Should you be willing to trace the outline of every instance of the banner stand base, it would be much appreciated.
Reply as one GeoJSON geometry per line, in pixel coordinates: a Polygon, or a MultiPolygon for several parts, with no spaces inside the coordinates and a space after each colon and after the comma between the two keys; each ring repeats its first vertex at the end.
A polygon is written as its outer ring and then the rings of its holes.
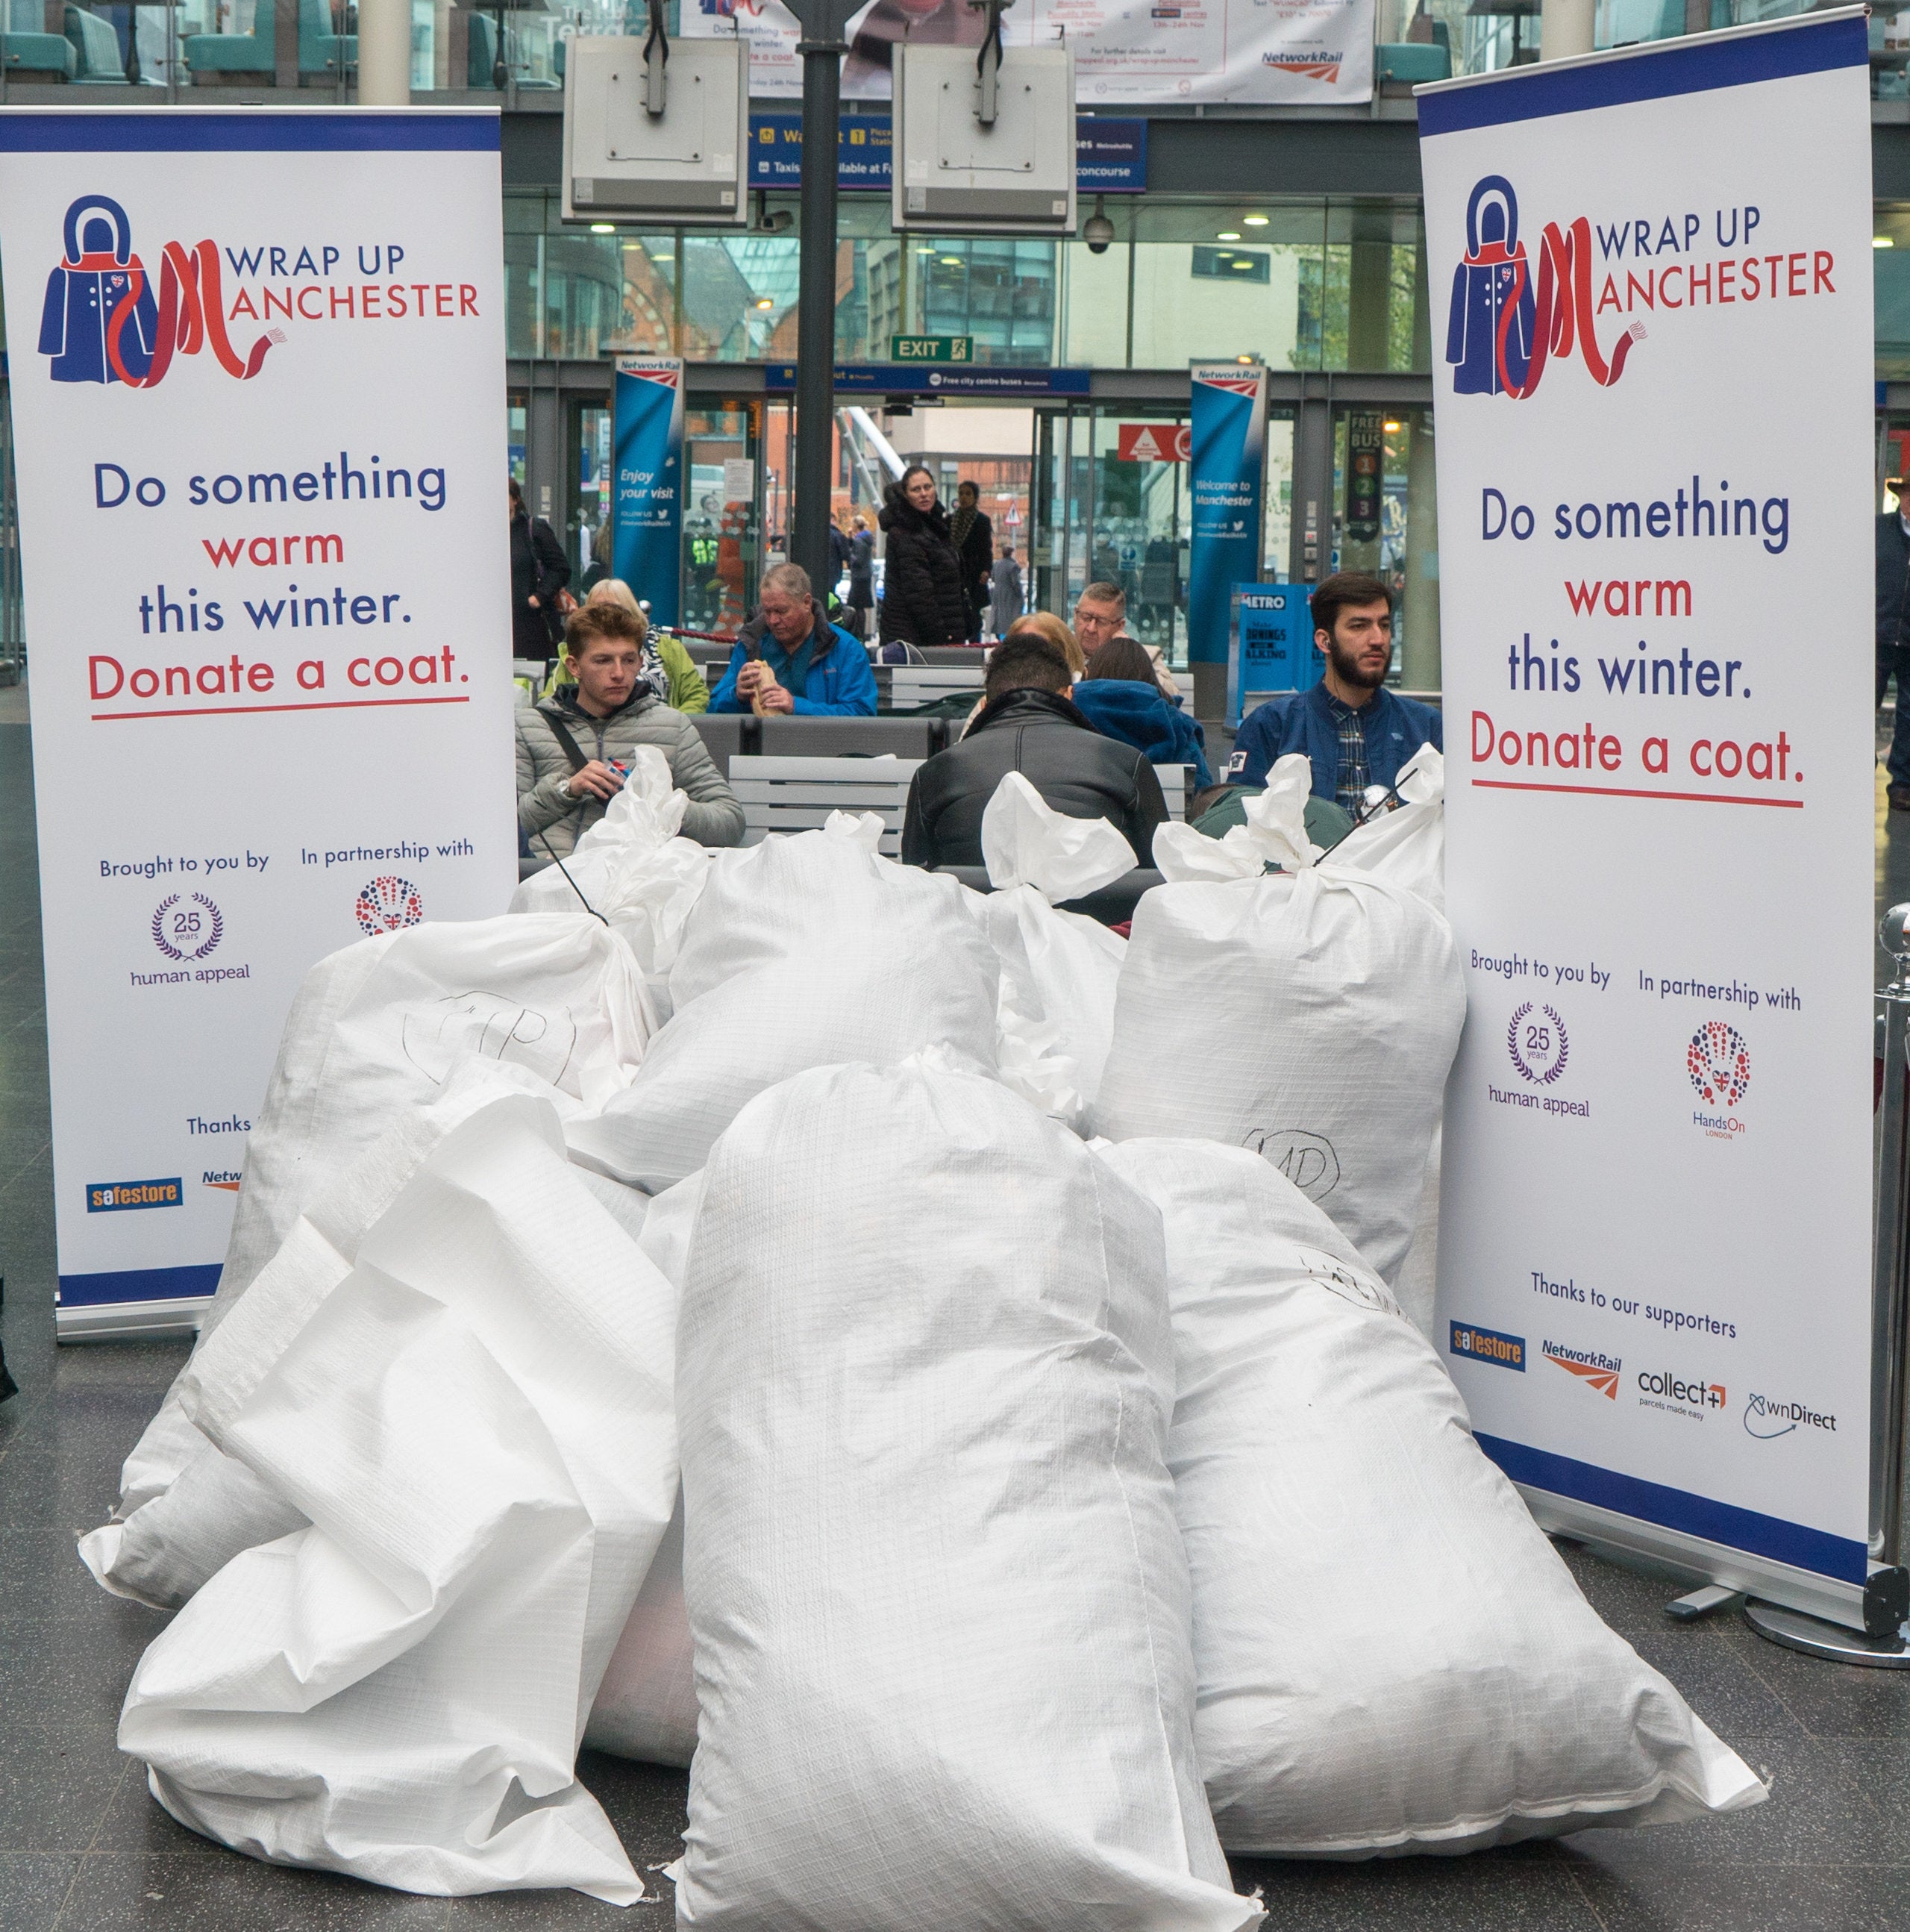
{"type": "Polygon", "coordinates": [[[1745,1603],[1742,1613],[1746,1624],[1768,1641],[1814,1656],[1853,1665],[1897,1670],[1910,1669],[1909,1623],[1902,1627],[1895,1636],[1874,1638],[1791,1609],[1755,1600],[1745,1603]]]}
{"type": "Polygon", "coordinates": [[[59,1343],[190,1336],[196,1333],[211,1298],[199,1296],[134,1302],[58,1306],[56,1309],[56,1340],[59,1343]]]}

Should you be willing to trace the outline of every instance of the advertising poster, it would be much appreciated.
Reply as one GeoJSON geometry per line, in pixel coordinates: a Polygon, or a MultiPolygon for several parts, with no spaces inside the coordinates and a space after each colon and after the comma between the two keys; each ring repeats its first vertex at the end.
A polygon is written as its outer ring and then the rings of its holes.
{"type": "Polygon", "coordinates": [[[1228,721],[1237,730],[1243,712],[1264,695],[1309,689],[1322,676],[1325,661],[1315,644],[1309,586],[1302,584],[1262,583],[1239,585],[1234,591],[1233,648],[1229,659],[1228,721]]]}
{"type": "Polygon", "coordinates": [[[292,996],[315,960],[370,934],[503,911],[515,879],[499,126],[495,111],[10,108],[0,118],[0,218],[31,710],[51,1082],[61,1333],[186,1324],[217,1284],[251,1126],[292,996]]]}
{"type": "MultiPolygon", "coordinates": [[[[1003,46],[1052,45],[1064,36],[1076,52],[1078,100],[1084,107],[1202,102],[1324,105],[1364,104],[1373,94],[1373,0],[1180,0],[1180,4],[1138,8],[1105,0],[1024,0],[1001,16],[1003,46]]],[[[985,30],[985,10],[955,0],[874,0],[851,19],[843,80],[845,98],[891,98],[889,58],[894,43],[979,46],[985,30]]],[[[737,34],[748,43],[751,98],[798,97],[802,92],[799,23],[782,0],[686,0],[680,30],[689,36],[737,34]]]]}
{"type": "Polygon", "coordinates": [[[1448,818],[1447,902],[1469,987],[1469,1020],[1447,1095],[1440,1261],[1441,1338],[1481,1441],[1549,1521],[1659,1551],[1734,1587],[1850,1623],[1867,1574],[1872,1065],[1872,184],[1865,22],[1858,10],[1693,38],[1421,92],[1420,106],[1432,284],[1447,322],[1435,359],[1448,818]]]}
{"type": "Polygon", "coordinates": [[[1255,582],[1260,569],[1266,378],[1264,365],[1234,362],[1192,368],[1190,421],[1189,648],[1190,662],[1225,664],[1230,656],[1234,589],[1255,582]]]}
{"type": "Polygon", "coordinates": [[[639,599],[649,602],[651,622],[667,627],[678,624],[682,554],[683,407],[682,362],[676,358],[620,358],[615,365],[613,406],[614,476],[612,549],[614,574],[631,586],[639,599]]]}

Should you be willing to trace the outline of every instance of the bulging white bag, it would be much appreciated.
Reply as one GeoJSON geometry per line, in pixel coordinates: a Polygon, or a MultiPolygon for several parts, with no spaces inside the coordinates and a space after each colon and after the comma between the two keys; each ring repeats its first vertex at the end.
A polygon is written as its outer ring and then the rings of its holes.
{"type": "Polygon", "coordinates": [[[244,1174],[220,1285],[204,1325],[214,1328],[284,1240],[312,1187],[373,1142],[401,1111],[433,1099],[462,1060],[484,1058],[524,1068],[560,1095],[595,1108],[629,1082],[653,1023],[637,968],[628,950],[580,908],[574,912],[427,924],[364,942],[323,958],[310,970],[289,1017],[262,1106],[247,1141],[244,1174]]]}
{"type": "Polygon", "coordinates": [[[710,856],[703,847],[677,836],[688,800],[675,785],[667,760],[658,747],[637,746],[625,783],[560,864],[552,863],[519,884],[511,903],[511,913],[570,913],[587,906],[604,918],[630,948],[646,980],[666,973],[673,960],[686,919],[706,878],[710,856]]]}
{"type": "Polygon", "coordinates": [[[928,1054],[889,1070],[838,1066],[804,1074],[751,1102],[712,1153],[690,1256],[678,1352],[685,1507],[685,1570],[701,1714],[676,1910],[682,1928],[828,1928],[828,1932],[1226,1932],[1258,1922],[1257,1907],[1231,1894],[1192,1756],[1186,1575],[1162,1454],[1172,1382],[1157,1215],[1073,1137],[994,1082],[928,1054]]]}
{"type": "Polygon", "coordinates": [[[1443,914],[1444,908],[1443,866],[1444,848],[1444,777],[1443,755],[1429,743],[1422,746],[1399,773],[1396,788],[1407,803],[1356,826],[1330,850],[1331,862],[1387,879],[1417,892],[1443,914]]]}
{"type": "MultiPolygon", "coordinates": [[[[679,1490],[676,1508],[602,1678],[585,1736],[587,1745],[613,1754],[660,1764],[685,1767],[691,1762],[697,1743],[697,1718],[692,1643],[682,1582],[683,1504],[679,1490]]],[[[703,1190],[700,1172],[654,1198],[639,1240],[640,1246],[680,1295],[686,1276],[690,1240],[703,1190]]]]}
{"type": "Polygon", "coordinates": [[[992,950],[964,905],[964,890],[954,878],[892,863],[874,850],[880,821],[837,814],[825,828],[716,854],[669,976],[672,1016],[650,1043],[635,1078],[595,1115],[567,1130],[574,1155],[616,1178],[657,1193],[702,1166],[710,1146],[751,1097],[805,1068],[848,1061],[889,1064],[931,1043],[946,1041],[982,1063],[994,1063],[998,970],[992,950]]]}
{"type": "Polygon", "coordinates": [[[1262,792],[1245,802],[1245,824],[1231,827],[1219,841],[1210,838],[1189,824],[1169,820],[1156,828],[1152,848],[1155,864],[1170,884],[1259,878],[1270,866],[1296,872],[1314,863],[1321,854],[1305,832],[1304,808],[1312,785],[1311,760],[1303,754],[1290,754],[1274,763],[1262,792]]]}
{"type": "Polygon", "coordinates": [[[554,1089],[514,1064],[469,1058],[457,1065],[430,1104],[404,1109],[370,1148],[331,1167],[247,1294],[226,1298],[223,1310],[237,1320],[208,1324],[123,1470],[121,1498],[111,1521],[79,1540],[80,1557],[104,1588],[157,1609],[175,1609],[235,1554],[301,1527],[304,1519],[241,1465],[223,1455],[200,1430],[198,1418],[206,1407],[231,1408],[249,1394],[319,1304],[348,1273],[362,1237],[442,1139],[475,1114],[496,1104],[534,1109],[554,1089]]]}
{"type": "Polygon", "coordinates": [[[1383,1279],[1393,1280],[1411,1244],[1429,1150],[1465,1015],[1465,995],[1450,930],[1442,916],[1411,890],[1329,863],[1228,882],[1165,884],[1141,899],[1119,980],[1113,1038],[1093,1118],[1096,1132],[1117,1141],[1153,1135],[1194,1136],[1249,1148],[1291,1179],[1333,1219],[1383,1279]]]}
{"type": "Polygon", "coordinates": [[[1435,1353],[1325,1216],[1263,1161],[1208,1142],[1144,1139],[1101,1149],[1108,1165],[1162,1209],[1173,1316],[1177,1392],[1168,1455],[1193,1582],[1198,1749],[1222,1843],[1238,1853],[1340,1858],[1462,1850],[1594,1826],[1670,1822],[1759,1802],[1764,1786],[1687,1707],[1674,1688],[1597,1618],[1509,1482],[1474,1443],[1463,1404],[1435,1353]]]}
{"type": "Polygon", "coordinates": [[[574,1775],[574,1759],[599,1678],[670,1518],[678,1481],[672,1396],[675,1294],[565,1159],[555,1110],[541,1103],[533,1124],[508,1107],[487,1110],[445,1139],[364,1238],[352,1271],[323,1300],[248,1396],[205,1424],[217,1444],[309,1520],[307,1528],[234,1558],[151,1645],[136,1672],[120,1725],[121,1747],[148,1762],[154,1796],[184,1824],[268,1861],[343,1870],[384,1885],[439,1895],[568,1885],[621,1904],[643,1894],[614,1830],[574,1775]]]}
{"type": "Polygon", "coordinates": [[[1116,982],[1127,942],[1095,920],[1057,909],[1054,902],[1084,897],[1114,882],[1132,868],[1132,852],[1124,836],[1107,820],[1073,818],[1051,809],[1022,773],[1004,776],[983,813],[981,841],[993,891],[970,902],[997,955],[1001,974],[997,1012],[1000,1077],[1016,1091],[1070,1127],[1082,1124],[1098,1088],[1112,1030],[1116,982]]]}

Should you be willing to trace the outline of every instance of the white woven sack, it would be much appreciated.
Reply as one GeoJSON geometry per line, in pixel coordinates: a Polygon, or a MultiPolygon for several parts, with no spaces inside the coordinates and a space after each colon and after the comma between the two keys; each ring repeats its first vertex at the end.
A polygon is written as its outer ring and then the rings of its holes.
{"type": "Polygon", "coordinates": [[[716,854],[669,977],[673,1016],[655,1037],[630,1088],[568,1132],[575,1155],[625,1183],[657,1193],[702,1166],[710,1147],[750,1098],[805,1068],[850,1061],[888,1065],[931,1043],[947,1041],[982,1063],[994,1063],[998,970],[991,948],[964,905],[964,889],[953,878],[895,864],[875,852],[880,820],[835,814],[829,826],[716,854]]]}
{"type": "Polygon", "coordinates": [[[1400,772],[1396,787],[1406,804],[1357,826],[1330,850],[1331,862],[1408,886],[1444,913],[1444,776],[1443,755],[1429,743],[1421,746],[1400,772]]]}
{"type": "Polygon", "coordinates": [[[1198,1748],[1222,1844],[1243,1854],[1341,1858],[1456,1851],[1597,1826],[1675,1822],[1760,1802],[1765,1787],[1654,1671],[1598,1618],[1510,1483],[1473,1442],[1464,1405],[1433,1351],[1327,1217],[1263,1161],[1208,1142],[1148,1139],[1101,1150],[1109,1166],[1160,1208],[1165,1221],[1177,1382],[1169,1458],[1194,1584],[1198,1748]]]}
{"type": "MultiPolygon", "coordinates": [[[[664,1765],[688,1766],[697,1748],[697,1718],[692,1642],[682,1586],[682,1502],[679,1491],[676,1508],[601,1681],[586,1734],[586,1744],[617,1755],[664,1765]]],[[[690,1239],[703,1191],[700,1172],[654,1198],[638,1244],[679,1294],[686,1276],[690,1239]]]]}
{"type": "Polygon", "coordinates": [[[361,1238],[440,1141],[477,1112],[497,1103],[529,1107],[555,1090],[519,1066],[475,1058],[460,1062],[429,1105],[406,1108],[370,1147],[348,1160],[307,1164],[319,1186],[246,1295],[226,1298],[226,1312],[243,1319],[208,1326],[122,1470],[121,1499],[110,1521],[79,1540],[81,1559],[106,1590],[158,1609],[175,1609],[235,1554],[301,1526],[303,1517],[211,1444],[196,1420],[202,1403],[241,1400],[269,1370],[310,1312],[348,1272],[361,1238]]]}
{"type": "Polygon", "coordinates": [[[1192,1135],[1250,1148],[1286,1174],[1328,1213],[1383,1279],[1393,1280],[1411,1244],[1427,1159],[1465,1014],[1465,995],[1450,930],[1443,916],[1411,890],[1328,864],[1231,882],[1162,885],[1141,899],[1118,986],[1114,1036],[1093,1118],[1096,1132],[1118,1142],[1145,1135],[1192,1135]]]}
{"type": "Polygon", "coordinates": [[[175,1818],[213,1839],[268,1861],[336,1870],[403,1889],[442,1895],[568,1885],[619,1904],[643,1894],[614,1830],[574,1775],[574,1759],[598,1681],[669,1520],[679,1481],[671,1389],[675,1294],[564,1158],[555,1110],[540,1103],[537,1122],[492,1108],[448,1136],[363,1240],[356,1264],[234,1412],[207,1424],[217,1444],[309,1519],[309,1527],[235,1558],[203,1588],[145,1653],[120,1723],[121,1747],[148,1762],[153,1793],[175,1818]]]}
{"type": "Polygon", "coordinates": [[[280,1245],[310,1191],[342,1162],[370,1145],[402,1110],[434,1098],[455,1066],[468,1057],[513,1064],[535,1074],[561,1094],[595,1108],[629,1081],[653,1023],[631,953],[580,908],[573,912],[421,926],[331,954],[311,969],[291,1012],[261,1110],[247,1141],[244,1174],[220,1288],[203,1325],[213,1328],[280,1245]]]}
{"type": "Polygon", "coordinates": [[[668,763],[658,747],[637,747],[629,776],[598,819],[583,832],[571,854],[519,883],[508,908],[513,913],[571,913],[586,905],[603,917],[631,948],[646,979],[666,973],[674,958],[685,922],[707,875],[709,854],[697,843],[677,836],[688,800],[675,787],[668,763]]]}
{"type": "Polygon", "coordinates": [[[685,1564],[701,1716],[676,1902],[679,1927],[878,1932],[1224,1932],[1258,1922],[1257,1907],[1231,1894],[1192,1754],[1187,1581],[1162,1456],[1171,1376],[1158,1216],[1071,1136],[997,1083],[931,1054],[888,1070],[838,1066],[803,1074],[750,1104],[712,1153],[689,1260],[678,1352],[686,1526],[685,1564]]]}
{"type": "Polygon", "coordinates": [[[997,1012],[1000,1077],[1016,1091],[1070,1127],[1083,1124],[1097,1090],[1112,1030],[1116,983],[1127,942],[1093,919],[1056,909],[1055,901],[1085,897],[1130,871],[1134,855],[1124,836],[1107,820],[1076,819],[1054,811],[1020,772],[1003,776],[984,812],[981,832],[992,892],[968,902],[997,954],[1001,973],[997,1012]]]}

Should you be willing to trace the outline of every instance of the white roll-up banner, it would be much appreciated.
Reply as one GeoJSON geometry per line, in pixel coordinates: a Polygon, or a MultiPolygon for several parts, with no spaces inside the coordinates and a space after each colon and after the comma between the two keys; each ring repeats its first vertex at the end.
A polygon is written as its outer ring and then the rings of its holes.
{"type": "Polygon", "coordinates": [[[184,1325],[216,1287],[250,1130],[293,994],[315,960],[370,933],[502,911],[515,879],[499,121],[496,111],[8,108],[0,117],[0,215],[31,717],[49,1053],[61,1334],[184,1325]]]}
{"type": "Polygon", "coordinates": [[[1865,20],[1856,9],[1439,86],[1419,94],[1430,279],[1447,325],[1435,357],[1448,806],[1447,902],[1469,981],[1470,1018],[1447,1096],[1440,1254],[1440,1337],[1483,1444],[1552,1524],[1633,1546],[1756,1594],[1857,1624],[1867,1576],[1871,1329],[1873,296],[1870,121],[1865,20]]]}

